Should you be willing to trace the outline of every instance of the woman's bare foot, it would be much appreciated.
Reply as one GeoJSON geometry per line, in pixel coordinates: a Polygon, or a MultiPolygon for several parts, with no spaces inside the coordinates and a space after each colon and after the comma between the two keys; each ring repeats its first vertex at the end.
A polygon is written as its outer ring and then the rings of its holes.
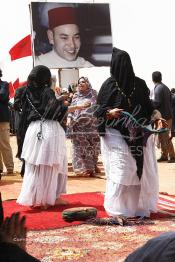
{"type": "Polygon", "coordinates": [[[68,205],[69,203],[69,202],[60,198],[58,198],[57,200],[56,198],[55,205],[68,205]]]}
{"type": "Polygon", "coordinates": [[[39,205],[34,206],[36,205],[34,205],[29,207],[32,209],[40,209],[42,207],[39,205]]]}
{"type": "Polygon", "coordinates": [[[49,208],[49,207],[53,207],[51,205],[47,204],[43,205],[31,206],[30,207],[31,209],[35,209],[38,210],[36,209],[40,210],[38,209],[45,210],[49,208]]]}
{"type": "Polygon", "coordinates": [[[42,210],[46,210],[50,207],[52,207],[50,205],[46,204],[44,205],[42,205],[41,208],[42,210]]]}

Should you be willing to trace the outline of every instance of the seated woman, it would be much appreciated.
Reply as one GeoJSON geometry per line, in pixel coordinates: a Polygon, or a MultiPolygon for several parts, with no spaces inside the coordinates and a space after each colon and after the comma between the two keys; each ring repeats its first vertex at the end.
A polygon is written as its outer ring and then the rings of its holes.
{"type": "Polygon", "coordinates": [[[72,161],[74,171],[77,175],[84,176],[93,176],[100,171],[97,165],[98,157],[100,150],[100,141],[99,136],[97,130],[97,120],[94,114],[96,102],[97,95],[96,91],[92,89],[91,85],[86,77],[80,77],[78,81],[77,92],[74,94],[71,105],[80,105],[86,102],[91,104],[90,108],[83,110],[77,110],[72,113],[68,113],[67,125],[69,129],[69,134],[72,141],[72,148],[73,152],[72,161]]]}

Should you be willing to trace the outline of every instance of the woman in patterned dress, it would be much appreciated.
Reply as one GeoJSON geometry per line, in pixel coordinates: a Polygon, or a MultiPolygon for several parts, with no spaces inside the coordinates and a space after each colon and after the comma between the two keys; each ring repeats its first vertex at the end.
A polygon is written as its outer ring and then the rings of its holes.
{"type": "Polygon", "coordinates": [[[100,171],[97,165],[98,157],[100,150],[100,141],[99,136],[97,130],[97,120],[94,114],[96,105],[97,91],[93,90],[89,81],[87,77],[80,77],[78,81],[77,91],[74,95],[71,105],[80,105],[87,102],[91,103],[91,106],[87,109],[81,110],[77,110],[72,113],[68,113],[67,125],[69,130],[69,134],[72,141],[72,162],[74,171],[77,175],[86,176],[93,176],[100,171]]]}

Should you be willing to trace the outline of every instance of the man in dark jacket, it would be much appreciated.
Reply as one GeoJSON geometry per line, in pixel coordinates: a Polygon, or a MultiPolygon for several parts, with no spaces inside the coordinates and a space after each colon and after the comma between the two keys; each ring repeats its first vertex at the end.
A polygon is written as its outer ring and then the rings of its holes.
{"type": "Polygon", "coordinates": [[[22,142],[24,138],[27,129],[27,125],[25,128],[25,126],[21,124],[21,118],[23,103],[23,96],[25,92],[27,86],[22,86],[17,89],[16,88],[14,99],[14,108],[15,112],[18,116],[18,121],[16,126],[17,132],[16,130],[17,140],[17,145],[18,147],[16,157],[18,157],[22,162],[21,170],[20,172],[22,178],[24,176],[25,168],[25,163],[24,159],[21,159],[22,147],[23,143],[22,142]]]}
{"type": "MultiPolygon", "coordinates": [[[[164,84],[162,82],[162,76],[161,72],[157,71],[156,71],[152,73],[152,80],[155,86],[154,91],[154,98],[153,102],[155,109],[159,110],[162,116],[167,122],[169,130],[173,129],[172,128],[172,120],[173,116],[172,109],[172,98],[170,89],[164,84]]],[[[161,155],[159,159],[157,160],[158,162],[167,161],[170,163],[175,161],[175,153],[172,141],[169,132],[164,132],[166,133],[159,134],[159,138],[161,149],[161,155]]]]}
{"type": "Polygon", "coordinates": [[[3,161],[7,170],[7,174],[13,174],[14,166],[12,151],[10,144],[10,124],[9,126],[10,118],[8,105],[9,99],[9,85],[6,81],[2,81],[1,79],[2,75],[2,71],[0,68],[0,175],[3,171],[3,161]]]}

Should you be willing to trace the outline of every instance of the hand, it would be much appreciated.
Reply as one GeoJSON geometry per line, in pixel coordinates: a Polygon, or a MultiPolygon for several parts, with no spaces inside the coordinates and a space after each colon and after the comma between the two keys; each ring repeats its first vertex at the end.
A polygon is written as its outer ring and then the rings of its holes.
{"type": "Polygon", "coordinates": [[[71,104],[66,100],[65,99],[64,104],[65,106],[69,106],[71,104]]]}
{"type": "Polygon", "coordinates": [[[107,119],[119,118],[121,114],[121,113],[123,110],[124,109],[115,108],[113,109],[111,109],[107,111],[106,115],[107,119]]]}
{"type": "Polygon", "coordinates": [[[166,120],[162,118],[158,118],[160,119],[156,119],[154,122],[155,126],[155,129],[167,128],[168,126],[168,124],[166,120]]]}
{"type": "Polygon", "coordinates": [[[73,98],[74,94],[75,93],[69,93],[69,97],[72,98],[73,98]]]}
{"type": "Polygon", "coordinates": [[[62,99],[62,100],[66,100],[69,96],[69,94],[67,93],[65,93],[61,95],[62,99]]]}
{"type": "Polygon", "coordinates": [[[20,219],[20,215],[19,213],[15,213],[10,216],[12,217],[7,217],[4,221],[0,229],[1,241],[5,242],[9,242],[18,245],[20,248],[25,249],[26,245],[26,229],[25,225],[26,217],[24,216],[23,215],[20,219]]]}
{"type": "Polygon", "coordinates": [[[71,121],[72,123],[71,118],[67,118],[66,126],[69,127],[71,126],[71,121]]]}
{"type": "Polygon", "coordinates": [[[53,91],[55,91],[55,95],[58,96],[62,95],[61,94],[61,88],[57,86],[56,88],[55,86],[55,90],[53,91]]]}

